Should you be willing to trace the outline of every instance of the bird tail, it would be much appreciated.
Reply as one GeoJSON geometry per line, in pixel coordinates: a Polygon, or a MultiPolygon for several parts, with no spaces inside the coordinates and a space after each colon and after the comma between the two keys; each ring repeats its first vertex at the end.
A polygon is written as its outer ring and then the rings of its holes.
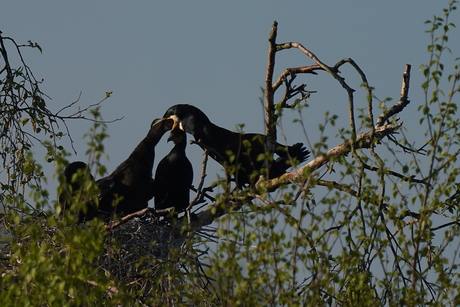
{"type": "Polygon", "coordinates": [[[288,147],[288,155],[290,159],[295,159],[299,161],[299,163],[301,163],[307,160],[310,154],[310,151],[306,149],[307,148],[303,146],[303,143],[296,143],[293,145],[288,147]]]}
{"type": "Polygon", "coordinates": [[[302,143],[297,143],[291,146],[279,146],[280,150],[276,150],[276,154],[280,156],[274,161],[270,170],[269,178],[274,178],[279,176],[285,173],[289,167],[298,163],[302,163],[307,160],[311,152],[305,148],[302,143]]]}

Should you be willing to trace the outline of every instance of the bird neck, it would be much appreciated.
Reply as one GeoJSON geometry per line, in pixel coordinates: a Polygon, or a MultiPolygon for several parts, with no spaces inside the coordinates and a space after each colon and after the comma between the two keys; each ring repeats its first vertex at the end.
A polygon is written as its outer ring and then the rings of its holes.
{"type": "Polygon", "coordinates": [[[200,140],[201,139],[204,143],[208,143],[223,142],[222,137],[226,137],[227,135],[228,130],[222,128],[212,123],[208,123],[205,125],[201,125],[195,129],[194,133],[193,134],[196,140],[200,140]]]}
{"type": "Polygon", "coordinates": [[[134,157],[134,158],[143,157],[150,158],[154,153],[154,149],[165,132],[164,129],[158,129],[158,127],[152,128],[147,135],[137,146],[131,154],[129,158],[134,157]]]}
{"type": "Polygon", "coordinates": [[[179,143],[176,143],[172,150],[172,151],[177,152],[185,152],[186,144],[186,139],[182,139],[179,143]]]}

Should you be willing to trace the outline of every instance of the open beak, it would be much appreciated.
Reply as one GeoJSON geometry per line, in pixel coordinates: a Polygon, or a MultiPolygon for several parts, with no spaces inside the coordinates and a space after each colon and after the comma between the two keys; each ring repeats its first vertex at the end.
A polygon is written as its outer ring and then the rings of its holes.
{"type": "Polygon", "coordinates": [[[177,128],[177,127],[182,130],[185,131],[182,124],[181,120],[175,115],[171,115],[173,116],[168,117],[168,119],[172,119],[174,121],[173,126],[171,130],[173,130],[177,128]]]}
{"type": "Polygon", "coordinates": [[[173,120],[173,126],[172,126],[170,134],[167,140],[167,142],[171,141],[175,141],[173,142],[176,143],[175,139],[177,134],[174,132],[178,130],[178,129],[183,130],[183,127],[181,122],[177,116],[175,115],[173,115],[167,118],[173,120]]]}

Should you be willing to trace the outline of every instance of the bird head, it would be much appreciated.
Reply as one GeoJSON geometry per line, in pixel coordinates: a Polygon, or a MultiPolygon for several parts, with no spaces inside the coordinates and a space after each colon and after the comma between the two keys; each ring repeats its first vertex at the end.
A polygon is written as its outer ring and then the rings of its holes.
{"type": "Polygon", "coordinates": [[[65,177],[69,183],[72,181],[72,176],[78,172],[78,170],[86,171],[88,170],[88,166],[86,163],[79,161],[75,162],[73,162],[68,165],[65,169],[64,174],[65,177]]]}
{"type": "Polygon", "coordinates": [[[186,140],[186,135],[185,131],[182,130],[176,122],[175,123],[167,140],[168,142],[173,140],[174,144],[178,144],[184,141],[185,138],[186,140]]]}
{"type": "Polygon", "coordinates": [[[175,122],[173,119],[169,118],[158,118],[154,120],[153,121],[150,128],[151,129],[155,128],[156,129],[160,128],[162,130],[166,132],[167,131],[172,129],[175,124],[175,122]]]}
{"type": "Polygon", "coordinates": [[[165,112],[164,118],[169,118],[174,120],[176,125],[178,125],[180,129],[193,135],[195,131],[201,127],[202,125],[210,123],[210,121],[208,118],[201,110],[194,106],[186,104],[179,104],[171,107],[165,112]]]}

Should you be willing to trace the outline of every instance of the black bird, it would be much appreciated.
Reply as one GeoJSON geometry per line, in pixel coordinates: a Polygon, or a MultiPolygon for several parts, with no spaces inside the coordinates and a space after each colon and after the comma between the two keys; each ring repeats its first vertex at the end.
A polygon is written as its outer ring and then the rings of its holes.
{"type": "Polygon", "coordinates": [[[71,206],[75,200],[84,202],[86,208],[81,208],[73,213],[78,217],[78,223],[94,218],[97,214],[98,210],[95,204],[94,198],[99,192],[94,184],[94,189],[83,189],[82,185],[87,186],[88,181],[95,182],[93,177],[89,171],[87,164],[80,161],[69,163],[64,171],[64,181],[61,187],[61,192],[59,196],[59,201],[62,207],[62,213],[68,210],[71,210],[71,206]]]}
{"type": "Polygon", "coordinates": [[[177,126],[172,129],[168,141],[172,140],[175,145],[168,155],[165,156],[158,164],[155,175],[155,209],[164,209],[174,207],[174,211],[173,215],[176,219],[178,214],[186,209],[190,201],[190,190],[193,178],[193,168],[185,153],[186,143],[186,133],[177,126]]]}
{"type": "MultiPolygon", "coordinates": [[[[249,133],[245,134],[233,132],[213,124],[205,114],[201,110],[194,106],[185,104],[179,104],[169,108],[165,113],[164,118],[172,118],[185,131],[193,135],[195,139],[211,149],[210,153],[211,157],[224,166],[237,166],[235,173],[236,184],[241,187],[247,184],[254,184],[257,180],[262,170],[264,161],[266,136],[261,134],[249,133]]],[[[275,153],[280,157],[273,162],[269,172],[269,178],[275,178],[285,173],[287,169],[291,166],[294,159],[300,164],[308,158],[310,151],[304,148],[302,143],[297,143],[292,146],[287,146],[276,143],[275,153]]]]}
{"type": "Polygon", "coordinates": [[[126,215],[140,210],[148,206],[148,202],[154,195],[154,181],[152,178],[152,174],[155,152],[155,147],[165,132],[172,129],[174,121],[170,119],[154,119],[147,135],[137,146],[127,159],[122,163],[108,176],[96,181],[101,190],[101,196],[99,202],[99,210],[110,214],[114,212],[120,215],[126,215]],[[113,204],[117,199],[118,203],[114,209],[113,204]]]}

